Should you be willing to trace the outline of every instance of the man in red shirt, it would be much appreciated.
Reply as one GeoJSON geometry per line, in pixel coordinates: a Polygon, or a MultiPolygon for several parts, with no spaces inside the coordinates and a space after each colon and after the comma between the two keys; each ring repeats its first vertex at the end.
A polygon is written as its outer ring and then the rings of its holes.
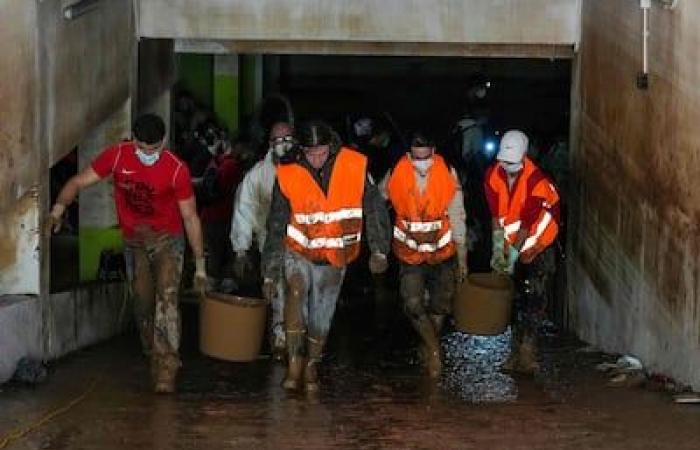
{"type": "Polygon", "coordinates": [[[125,242],[128,275],[135,294],[135,314],[140,333],[144,351],[151,359],[151,373],[155,392],[174,393],[176,376],[179,368],[180,319],[178,303],[178,293],[182,269],[184,246],[183,227],[196,259],[195,285],[202,293],[206,284],[205,260],[203,254],[202,234],[188,168],[175,155],[165,148],[165,124],[157,115],[147,114],[138,118],[133,125],[134,141],[116,144],[102,151],[89,166],[68,181],[61,191],[47,221],[54,232],[58,231],[64,211],[75,199],[79,191],[112,175],[114,184],[114,195],[118,219],[125,242]]]}

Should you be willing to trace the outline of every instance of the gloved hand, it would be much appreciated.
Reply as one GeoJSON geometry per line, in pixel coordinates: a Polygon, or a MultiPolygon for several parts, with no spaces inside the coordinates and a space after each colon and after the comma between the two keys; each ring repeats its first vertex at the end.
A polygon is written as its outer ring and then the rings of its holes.
{"type": "Polygon", "coordinates": [[[372,274],[379,274],[383,273],[387,270],[388,266],[387,256],[383,254],[378,252],[374,252],[371,256],[369,262],[369,269],[372,274]]]}
{"type": "Polygon", "coordinates": [[[278,293],[277,286],[277,282],[271,278],[265,278],[263,284],[262,289],[263,295],[265,299],[271,302],[276,297],[278,293]]]}
{"type": "Polygon", "coordinates": [[[234,263],[234,273],[237,279],[241,280],[245,279],[248,275],[252,273],[253,269],[253,264],[248,255],[246,251],[240,251],[236,253],[236,257],[234,263]]]}
{"type": "Polygon", "coordinates": [[[205,266],[206,265],[204,257],[199,257],[195,259],[195,270],[193,282],[193,288],[198,295],[204,297],[208,289],[208,281],[205,266]]]}
{"type": "Polygon", "coordinates": [[[507,257],[505,272],[511,275],[514,273],[515,265],[520,257],[520,253],[518,249],[513,245],[509,245],[508,248],[508,259],[507,257]]]}
{"type": "Polygon", "coordinates": [[[65,211],[66,207],[63,205],[58,203],[53,206],[51,211],[46,220],[45,230],[45,234],[49,236],[53,233],[58,233],[61,228],[63,220],[62,216],[65,211]]]}
{"type": "Polygon", "coordinates": [[[467,249],[465,245],[457,245],[458,270],[458,274],[457,272],[458,277],[457,282],[460,284],[464,282],[468,276],[467,249]]]}
{"type": "Polygon", "coordinates": [[[499,271],[505,271],[507,266],[507,262],[505,258],[505,231],[501,228],[493,230],[492,237],[492,255],[490,264],[492,269],[499,271]]]}

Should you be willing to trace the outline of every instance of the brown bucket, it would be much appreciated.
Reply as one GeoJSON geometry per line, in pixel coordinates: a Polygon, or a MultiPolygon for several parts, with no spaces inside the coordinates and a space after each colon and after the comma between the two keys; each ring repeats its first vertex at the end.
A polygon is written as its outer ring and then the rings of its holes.
{"type": "Polygon", "coordinates": [[[467,281],[462,285],[454,304],[454,316],[457,328],[461,331],[472,334],[481,335],[497,335],[503,333],[510,322],[514,290],[513,282],[509,276],[496,273],[476,273],[468,276],[467,281]]]}
{"type": "Polygon", "coordinates": [[[257,360],[262,344],[266,326],[267,302],[263,299],[240,297],[217,293],[208,293],[200,306],[200,350],[206,355],[223,360],[241,362],[257,360]]]}

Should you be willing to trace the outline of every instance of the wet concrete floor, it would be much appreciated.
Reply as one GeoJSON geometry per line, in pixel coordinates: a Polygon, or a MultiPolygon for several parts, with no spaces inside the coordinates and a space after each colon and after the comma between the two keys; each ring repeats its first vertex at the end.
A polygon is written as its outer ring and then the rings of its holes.
{"type": "Polygon", "coordinates": [[[196,349],[196,332],[191,307],[185,325],[184,365],[177,396],[156,396],[149,392],[147,365],[132,335],[77,353],[54,365],[49,383],[33,388],[12,385],[0,386],[0,447],[6,433],[31,425],[46,414],[84,395],[82,401],[7,447],[13,449],[404,449],[700,449],[700,407],[674,405],[667,394],[639,389],[605,387],[606,379],[593,368],[605,355],[578,351],[582,345],[573,339],[549,338],[544,349],[542,374],[533,379],[508,377],[497,370],[507,355],[509,334],[487,339],[451,332],[442,339],[448,357],[444,377],[435,385],[421,375],[406,322],[397,317],[379,329],[369,321],[339,314],[322,370],[323,392],[317,397],[285,393],[280,386],[285,369],[265,358],[246,364],[223,363],[199,355],[196,349]]]}

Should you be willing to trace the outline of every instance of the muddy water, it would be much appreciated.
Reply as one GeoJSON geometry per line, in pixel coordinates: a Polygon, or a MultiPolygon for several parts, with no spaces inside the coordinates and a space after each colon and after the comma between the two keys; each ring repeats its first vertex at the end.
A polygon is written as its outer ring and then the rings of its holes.
{"type": "Polygon", "coordinates": [[[139,355],[137,338],[129,336],[77,354],[55,366],[50,383],[35,389],[12,386],[0,393],[0,437],[13,428],[31,423],[41,414],[69,402],[97,380],[95,390],[71,410],[9,447],[19,449],[219,449],[285,448],[290,449],[360,448],[365,449],[525,448],[552,449],[610,448],[629,449],[658,448],[698,448],[697,431],[700,427],[700,410],[672,405],[665,395],[638,390],[616,390],[604,387],[605,379],[592,368],[604,356],[576,351],[581,345],[570,339],[550,338],[545,342],[542,374],[534,379],[512,378],[496,370],[508,353],[509,333],[489,339],[448,332],[442,340],[447,357],[443,379],[434,384],[422,375],[408,324],[399,316],[385,326],[377,326],[346,310],[340,310],[321,372],[322,391],[317,397],[285,393],[280,386],[285,369],[266,358],[247,364],[231,364],[208,359],[197,354],[193,320],[185,321],[184,366],[177,395],[168,397],[149,394],[146,361],[139,355]]]}

